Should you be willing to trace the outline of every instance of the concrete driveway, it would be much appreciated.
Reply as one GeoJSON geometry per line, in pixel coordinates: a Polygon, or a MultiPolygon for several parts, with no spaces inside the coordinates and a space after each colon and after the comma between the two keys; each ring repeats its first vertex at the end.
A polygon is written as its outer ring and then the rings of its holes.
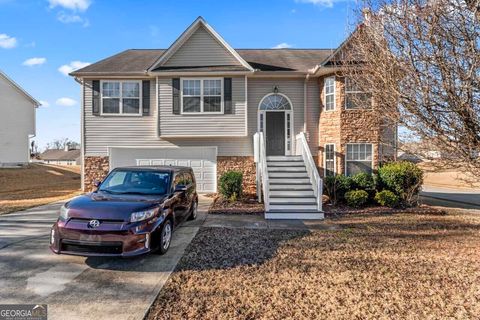
{"type": "Polygon", "coordinates": [[[105,258],[90,258],[71,256],[55,255],[48,249],[50,228],[56,219],[61,203],[56,203],[2,216],[0,218],[0,304],[17,303],[48,304],[48,319],[142,319],[192,239],[205,219],[205,213],[210,200],[203,197],[199,204],[199,215],[198,220],[186,223],[175,231],[170,251],[163,256],[153,254],[131,259],[105,258]]]}

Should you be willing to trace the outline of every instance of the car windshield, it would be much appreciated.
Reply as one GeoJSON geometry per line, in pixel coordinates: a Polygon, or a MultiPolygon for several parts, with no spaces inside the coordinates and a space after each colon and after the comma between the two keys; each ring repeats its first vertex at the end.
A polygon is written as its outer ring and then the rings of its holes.
{"type": "Polygon", "coordinates": [[[156,195],[162,195],[167,193],[170,183],[170,173],[148,170],[115,170],[109,174],[107,178],[101,183],[98,190],[109,193],[118,194],[133,194],[156,195]]]}

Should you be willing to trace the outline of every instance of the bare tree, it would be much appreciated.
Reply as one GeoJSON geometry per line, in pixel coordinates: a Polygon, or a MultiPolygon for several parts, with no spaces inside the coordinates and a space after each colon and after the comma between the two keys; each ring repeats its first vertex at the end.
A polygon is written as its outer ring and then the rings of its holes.
{"type": "MultiPolygon", "coordinates": [[[[442,159],[442,165],[458,166],[478,177],[480,173],[480,25],[479,21],[480,0],[366,0],[358,10],[355,30],[341,52],[337,54],[336,60],[345,75],[361,90],[371,95],[380,113],[391,121],[397,123],[409,140],[423,142],[418,145],[427,146],[447,156],[442,159]]],[[[428,159],[429,153],[421,154],[428,159]]],[[[360,94],[358,99],[365,99],[360,94]]]]}
{"type": "Polygon", "coordinates": [[[46,148],[49,149],[65,149],[66,145],[70,147],[68,148],[75,149],[79,147],[79,143],[71,140],[67,138],[63,138],[59,139],[56,139],[48,143],[47,142],[46,148]]]}

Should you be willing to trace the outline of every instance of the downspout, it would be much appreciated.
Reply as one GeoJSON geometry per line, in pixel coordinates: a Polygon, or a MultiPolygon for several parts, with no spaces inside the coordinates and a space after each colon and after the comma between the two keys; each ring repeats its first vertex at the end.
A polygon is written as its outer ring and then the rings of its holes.
{"type": "Polygon", "coordinates": [[[81,122],[81,142],[80,140],[81,146],[81,179],[81,190],[84,191],[85,189],[85,174],[84,170],[85,164],[85,143],[84,132],[85,134],[84,125],[84,83],[83,79],[75,77],[74,78],[75,81],[80,84],[81,98],[80,104],[81,122]]]}
{"type": "Polygon", "coordinates": [[[308,101],[308,84],[307,86],[310,76],[310,74],[307,74],[304,81],[304,122],[303,131],[305,134],[307,139],[307,143],[309,140],[309,136],[307,123],[307,119],[308,101]]]}

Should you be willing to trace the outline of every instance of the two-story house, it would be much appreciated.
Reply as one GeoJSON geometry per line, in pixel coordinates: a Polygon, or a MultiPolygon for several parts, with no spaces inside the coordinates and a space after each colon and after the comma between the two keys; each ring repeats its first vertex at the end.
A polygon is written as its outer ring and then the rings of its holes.
{"type": "Polygon", "coordinates": [[[376,167],[381,158],[378,121],[371,121],[374,111],[349,107],[345,100],[344,80],[336,75],[338,70],[329,63],[336,49],[234,49],[200,16],[180,36],[168,49],[130,49],[71,73],[82,86],[82,151],[83,163],[82,180],[84,190],[91,190],[95,179],[102,179],[111,168],[129,165],[186,165],[194,168],[199,192],[216,192],[219,175],[228,170],[241,170],[244,174],[244,187],[247,192],[255,192],[257,169],[262,182],[266,205],[267,217],[301,217],[322,218],[319,174],[334,172],[351,174],[360,170],[370,171],[376,167]],[[254,157],[256,148],[261,158],[254,157]]]}
{"type": "Polygon", "coordinates": [[[30,139],[34,137],[36,133],[36,120],[35,122],[36,108],[41,104],[29,94],[19,85],[4,73],[0,69],[0,166],[17,166],[27,164],[30,160],[30,139]]]}

